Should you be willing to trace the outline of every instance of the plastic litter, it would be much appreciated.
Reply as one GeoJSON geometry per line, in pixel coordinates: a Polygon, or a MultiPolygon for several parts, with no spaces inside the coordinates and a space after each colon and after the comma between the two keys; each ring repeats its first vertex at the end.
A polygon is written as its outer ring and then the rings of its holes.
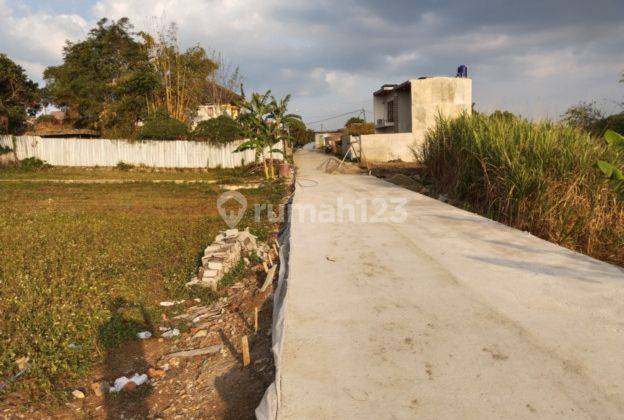
{"type": "Polygon", "coordinates": [[[135,374],[130,378],[123,376],[116,379],[113,386],[108,390],[111,392],[120,392],[128,382],[134,382],[138,386],[142,385],[148,381],[148,377],[147,374],[135,374]]]}
{"type": "Polygon", "coordinates": [[[151,337],[152,336],[151,332],[147,331],[142,331],[137,333],[137,337],[140,339],[147,339],[151,337]]]}

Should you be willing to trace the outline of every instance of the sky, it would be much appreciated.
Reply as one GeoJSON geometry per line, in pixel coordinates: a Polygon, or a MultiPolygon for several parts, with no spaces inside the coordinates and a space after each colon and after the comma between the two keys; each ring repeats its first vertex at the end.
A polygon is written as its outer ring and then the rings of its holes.
{"type": "MultiPolygon", "coordinates": [[[[458,65],[466,64],[473,82],[473,100],[478,110],[486,112],[504,109],[532,118],[559,118],[566,108],[581,101],[595,101],[608,112],[619,111],[617,103],[624,101],[624,83],[618,83],[624,69],[624,0],[462,0],[359,0],[268,0],[256,1],[222,0],[83,1],[73,0],[0,0],[0,50],[24,67],[31,78],[41,83],[45,66],[61,64],[63,43],[83,39],[100,18],[129,17],[137,30],[154,28],[155,23],[177,22],[182,47],[197,44],[221,51],[229,61],[239,66],[245,78],[245,90],[262,92],[270,88],[277,97],[292,93],[291,111],[298,113],[309,123],[364,108],[370,117],[372,109],[372,92],[385,83],[397,83],[420,76],[454,75],[458,65]]],[[[343,125],[349,115],[311,124],[312,129],[335,128],[343,125]]]]}

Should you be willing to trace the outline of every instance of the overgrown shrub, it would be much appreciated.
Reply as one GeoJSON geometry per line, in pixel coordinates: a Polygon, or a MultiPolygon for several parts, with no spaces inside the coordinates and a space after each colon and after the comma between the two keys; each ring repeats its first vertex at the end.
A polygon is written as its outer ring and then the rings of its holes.
{"type": "Polygon", "coordinates": [[[364,123],[352,123],[346,126],[344,130],[345,134],[356,136],[361,135],[372,134],[376,133],[375,132],[374,124],[372,123],[362,122],[364,123]]]}
{"type": "Polygon", "coordinates": [[[192,134],[194,139],[202,141],[207,141],[216,144],[226,144],[242,138],[241,132],[241,128],[237,122],[228,116],[222,115],[221,116],[207,120],[199,122],[192,134]]]}
{"type": "Polygon", "coordinates": [[[528,231],[545,239],[607,261],[624,264],[624,204],[596,168],[596,161],[622,162],[622,156],[582,130],[546,121],[537,123],[516,117],[493,117],[480,115],[465,115],[455,120],[440,119],[436,127],[427,134],[421,157],[434,188],[461,203],[469,209],[517,228],[528,231]]]}
{"type": "Polygon", "coordinates": [[[138,139],[171,140],[177,140],[187,138],[189,134],[188,128],[186,124],[172,117],[165,110],[158,110],[145,121],[138,134],[138,139]]]}

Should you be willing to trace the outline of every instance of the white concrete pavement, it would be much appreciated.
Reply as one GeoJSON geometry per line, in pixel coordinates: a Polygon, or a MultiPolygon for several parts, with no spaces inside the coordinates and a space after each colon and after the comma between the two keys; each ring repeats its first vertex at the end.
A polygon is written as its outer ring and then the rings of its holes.
{"type": "MultiPolygon", "coordinates": [[[[278,419],[335,419],[470,418],[624,418],[624,272],[615,266],[603,263],[470,213],[367,175],[329,175],[315,169],[327,157],[305,150],[297,153],[298,183],[294,197],[283,347],[280,368],[281,389],[278,419]],[[330,209],[337,207],[338,196],[347,204],[363,199],[406,199],[406,222],[330,222],[330,209]],[[309,207],[304,221],[299,220],[301,207],[309,205],[323,211],[323,221],[310,222],[309,207]]],[[[380,209],[369,202],[368,217],[380,209]]],[[[385,217],[398,215],[391,204],[385,217]]]]}

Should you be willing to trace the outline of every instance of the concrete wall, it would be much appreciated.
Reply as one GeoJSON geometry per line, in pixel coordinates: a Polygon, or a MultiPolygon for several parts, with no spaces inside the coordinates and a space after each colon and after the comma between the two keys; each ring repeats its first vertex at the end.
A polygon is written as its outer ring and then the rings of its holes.
{"type": "Polygon", "coordinates": [[[319,150],[324,148],[324,143],[325,143],[324,139],[324,135],[321,133],[316,133],[314,138],[315,138],[314,144],[314,148],[319,150]]]}
{"type": "Polygon", "coordinates": [[[397,93],[397,98],[396,100],[397,110],[395,114],[396,123],[395,124],[396,132],[401,133],[408,133],[412,131],[412,120],[411,97],[410,91],[406,90],[402,90],[397,93]]]}
{"type": "MultiPolygon", "coordinates": [[[[13,149],[20,160],[32,157],[43,160],[52,165],[61,166],[114,166],[123,161],[128,164],[170,168],[233,168],[254,162],[255,154],[253,150],[234,152],[242,140],[225,145],[211,145],[205,142],[185,141],[137,141],[98,139],[53,138],[43,138],[35,136],[0,136],[0,145],[7,146],[13,149]]],[[[274,158],[281,159],[282,154],[274,153],[274,158]]],[[[281,149],[281,142],[272,148],[281,149]]]]}
{"type": "Polygon", "coordinates": [[[424,138],[424,131],[417,133],[398,133],[380,134],[364,135],[360,136],[360,146],[361,160],[365,162],[385,162],[397,160],[405,162],[412,162],[416,161],[413,150],[419,151],[422,146],[424,138]]]}
{"type": "Polygon", "coordinates": [[[435,126],[436,119],[439,114],[445,117],[452,118],[459,116],[463,112],[471,113],[472,105],[472,80],[467,78],[445,77],[431,77],[424,79],[418,79],[410,80],[411,85],[412,117],[412,129],[416,131],[421,130],[426,130],[435,126]]]}

